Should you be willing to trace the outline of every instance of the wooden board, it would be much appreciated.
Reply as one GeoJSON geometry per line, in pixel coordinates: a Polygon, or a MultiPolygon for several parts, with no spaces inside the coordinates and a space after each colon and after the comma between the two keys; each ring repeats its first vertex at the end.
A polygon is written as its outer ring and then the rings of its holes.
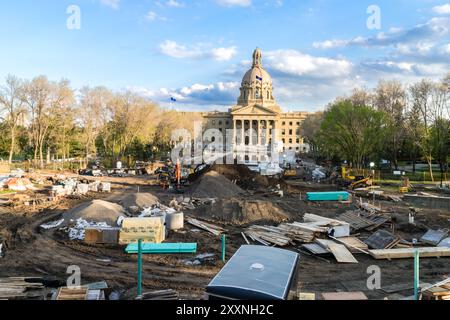
{"type": "Polygon", "coordinates": [[[416,250],[419,250],[419,254],[421,258],[430,257],[450,257],[450,248],[442,247],[425,247],[421,248],[409,248],[393,249],[373,250],[369,250],[370,255],[374,258],[378,260],[383,259],[396,259],[409,258],[413,258],[416,250]]]}
{"type": "Polygon", "coordinates": [[[359,239],[355,237],[343,237],[337,239],[348,248],[351,253],[361,253],[361,251],[360,250],[367,251],[368,249],[368,245],[359,239]],[[356,249],[361,249],[359,250],[356,249]]]}
{"type": "Polygon", "coordinates": [[[342,245],[330,240],[317,239],[316,241],[323,247],[329,250],[334,256],[338,262],[343,263],[358,263],[358,262],[348,249],[343,245],[342,245]]]}
{"type": "Polygon", "coordinates": [[[73,289],[69,288],[61,288],[58,290],[58,294],[56,300],[65,300],[72,301],[83,300],[87,300],[88,296],[88,289],[86,288],[73,289]]]}
{"type": "Polygon", "coordinates": [[[367,296],[362,292],[332,292],[328,293],[322,293],[321,295],[323,300],[328,300],[335,301],[342,300],[346,301],[361,300],[368,300],[367,296]]]}

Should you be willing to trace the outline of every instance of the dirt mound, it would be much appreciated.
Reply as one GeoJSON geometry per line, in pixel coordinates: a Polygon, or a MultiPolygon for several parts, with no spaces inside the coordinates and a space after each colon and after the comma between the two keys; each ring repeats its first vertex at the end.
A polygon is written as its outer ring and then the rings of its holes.
{"type": "Polygon", "coordinates": [[[65,225],[69,224],[71,220],[75,221],[80,218],[81,218],[89,222],[105,222],[111,226],[115,226],[118,218],[123,215],[125,215],[123,207],[117,204],[101,200],[94,200],[89,202],[82,204],[68,211],[63,214],[63,218],[65,219],[64,224],[65,225]]]}
{"type": "Polygon", "coordinates": [[[213,221],[218,221],[235,225],[242,225],[257,222],[265,222],[269,223],[274,222],[279,223],[290,219],[290,215],[283,210],[269,201],[228,199],[230,200],[218,200],[212,205],[200,207],[196,209],[197,217],[213,221]]]}
{"type": "Polygon", "coordinates": [[[150,193],[130,193],[120,200],[120,202],[124,208],[136,207],[143,208],[149,208],[159,203],[159,199],[157,197],[150,193]]]}
{"type": "Polygon", "coordinates": [[[238,186],[224,176],[215,171],[210,171],[200,178],[197,183],[193,187],[192,196],[199,198],[217,198],[222,199],[235,197],[246,194],[246,192],[238,186]]]}
{"type": "Polygon", "coordinates": [[[279,179],[266,177],[259,174],[250,170],[246,165],[215,165],[210,169],[224,176],[231,181],[236,181],[236,184],[243,189],[250,190],[266,189],[275,186],[279,183],[284,188],[285,182],[279,179]]]}

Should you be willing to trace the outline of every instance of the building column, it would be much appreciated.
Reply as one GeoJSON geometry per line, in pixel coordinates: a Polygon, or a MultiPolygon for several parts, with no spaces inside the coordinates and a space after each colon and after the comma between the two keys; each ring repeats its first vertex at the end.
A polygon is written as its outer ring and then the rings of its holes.
{"type": "Polygon", "coordinates": [[[261,120],[258,119],[257,122],[257,131],[258,143],[257,141],[258,146],[261,146],[262,145],[261,128],[261,120]]]}
{"type": "Polygon", "coordinates": [[[270,126],[270,121],[266,119],[265,124],[266,122],[266,130],[265,134],[266,136],[266,140],[265,142],[268,146],[269,142],[269,138],[270,126]]]}
{"type": "Polygon", "coordinates": [[[243,119],[241,119],[241,145],[245,145],[245,120],[243,119]]]}
{"type": "Polygon", "coordinates": [[[253,119],[250,119],[249,124],[249,146],[252,146],[253,144],[253,119]]]}
{"type": "Polygon", "coordinates": [[[237,143],[237,137],[236,133],[237,127],[237,120],[235,119],[233,119],[233,140],[232,144],[233,150],[237,143]]]}

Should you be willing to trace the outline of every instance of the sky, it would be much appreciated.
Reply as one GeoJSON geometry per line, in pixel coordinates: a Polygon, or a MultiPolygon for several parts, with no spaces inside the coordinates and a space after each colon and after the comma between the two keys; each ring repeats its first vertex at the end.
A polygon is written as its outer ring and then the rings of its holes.
{"type": "Polygon", "coordinates": [[[351,93],[353,88],[372,88],[381,80],[400,80],[406,85],[424,78],[440,80],[450,69],[450,2],[433,0],[150,0],[3,0],[0,4],[0,36],[3,40],[0,52],[0,78],[4,79],[9,73],[28,80],[42,74],[52,80],[69,79],[74,88],[104,86],[116,91],[132,90],[147,96],[164,107],[170,106],[170,97],[177,98],[174,108],[193,111],[226,110],[236,102],[242,77],[250,67],[252,52],[257,46],[262,50],[264,67],[272,76],[274,83],[274,96],[284,111],[312,111],[321,110],[336,97],[351,93]]]}

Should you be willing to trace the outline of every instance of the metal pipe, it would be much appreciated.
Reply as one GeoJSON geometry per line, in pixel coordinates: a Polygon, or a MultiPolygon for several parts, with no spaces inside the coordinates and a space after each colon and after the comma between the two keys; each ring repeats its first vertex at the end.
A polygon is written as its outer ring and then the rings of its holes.
{"type": "Polygon", "coordinates": [[[142,296],[142,241],[140,238],[138,241],[138,296],[142,296]]]}

